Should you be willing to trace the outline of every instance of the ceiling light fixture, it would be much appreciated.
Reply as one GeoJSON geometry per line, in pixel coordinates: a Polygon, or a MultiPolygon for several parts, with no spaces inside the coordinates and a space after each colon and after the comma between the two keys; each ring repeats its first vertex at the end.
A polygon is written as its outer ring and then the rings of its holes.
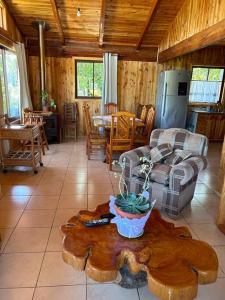
{"type": "Polygon", "coordinates": [[[80,17],[81,13],[79,6],[77,9],[77,16],[80,17]]]}

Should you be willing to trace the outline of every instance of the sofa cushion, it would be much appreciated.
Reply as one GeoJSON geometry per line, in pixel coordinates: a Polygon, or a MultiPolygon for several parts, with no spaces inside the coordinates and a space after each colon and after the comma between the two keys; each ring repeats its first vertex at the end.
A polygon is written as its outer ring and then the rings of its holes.
{"type": "Polygon", "coordinates": [[[150,156],[153,163],[159,162],[163,159],[165,158],[173,152],[173,150],[170,144],[169,143],[165,143],[160,145],[159,145],[155,147],[150,150],[150,156]]]}
{"type": "Polygon", "coordinates": [[[179,164],[179,163],[188,158],[192,156],[192,152],[188,150],[184,150],[176,149],[173,153],[167,156],[164,162],[164,163],[169,165],[172,166],[179,164]]]}
{"type": "MultiPolygon", "coordinates": [[[[169,181],[169,176],[171,168],[172,167],[166,164],[155,164],[153,167],[153,168],[150,175],[150,180],[161,184],[168,185],[169,181]]],[[[140,165],[138,166],[137,166],[132,169],[132,175],[136,176],[137,177],[145,178],[145,174],[143,173],[141,173],[141,165],[140,165]]]]}

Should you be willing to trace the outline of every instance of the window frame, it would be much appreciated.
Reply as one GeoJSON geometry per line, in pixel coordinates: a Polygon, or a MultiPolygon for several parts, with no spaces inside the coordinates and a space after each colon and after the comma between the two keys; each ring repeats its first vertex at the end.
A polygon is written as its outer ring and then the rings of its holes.
{"type": "Polygon", "coordinates": [[[225,67],[221,66],[208,66],[194,65],[193,67],[192,65],[191,78],[190,85],[191,87],[191,82],[194,81],[212,82],[219,82],[221,81],[212,80],[210,81],[208,80],[209,74],[210,69],[224,69],[223,76],[221,83],[221,87],[220,91],[219,100],[216,102],[206,102],[190,101],[190,92],[189,95],[189,100],[188,98],[189,105],[214,105],[222,103],[222,98],[224,90],[225,72],[225,67]],[[192,80],[193,70],[195,68],[197,68],[208,69],[207,80],[192,80]]]}
{"type": "Polygon", "coordinates": [[[7,30],[6,21],[6,11],[5,4],[0,0],[0,28],[3,28],[1,29],[7,30]]]}
{"type": "Polygon", "coordinates": [[[93,95],[94,93],[94,64],[98,63],[102,63],[103,65],[103,61],[101,60],[97,60],[79,59],[75,59],[74,64],[75,62],[75,99],[94,99],[92,100],[100,99],[103,97],[101,96],[80,96],[79,97],[77,88],[78,86],[78,76],[77,64],[80,63],[92,63],[93,65],[93,95]]]}

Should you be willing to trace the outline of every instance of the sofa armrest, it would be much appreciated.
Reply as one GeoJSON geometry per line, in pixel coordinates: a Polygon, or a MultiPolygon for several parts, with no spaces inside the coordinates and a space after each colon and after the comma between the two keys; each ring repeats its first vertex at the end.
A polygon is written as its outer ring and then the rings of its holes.
{"type": "Polygon", "coordinates": [[[178,164],[171,169],[169,183],[170,189],[177,190],[174,185],[177,184],[181,185],[185,185],[187,183],[199,174],[199,172],[207,168],[207,161],[206,157],[198,156],[195,157],[192,157],[178,164]]]}
{"type": "Polygon", "coordinates": [[[125,157],[125,169],[124,174],[126,179],[129,179],[131,176],[132,169],[140,164],[140,158],[144,156],[149,155],[150,151],[150,147],[148,146],[143,146],[130,151],[126,152],[121,155],[119,160],[121,164],[125,157]]]}

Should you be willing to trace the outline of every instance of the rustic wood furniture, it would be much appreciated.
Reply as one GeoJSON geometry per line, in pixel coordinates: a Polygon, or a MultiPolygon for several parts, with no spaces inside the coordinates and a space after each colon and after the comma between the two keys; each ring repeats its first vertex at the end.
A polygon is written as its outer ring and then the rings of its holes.
{"type": "Polygon", "coordinates": [[[142,132],[140,134],[137,130],[136,132],[134,140],[134,144],[137,145],[147,145],[149,142],[150,136],[154,126],[155,114],[155,110],[152,106],[148,111],[146,115],[145,121],[145,125],[143,128],[142,132]]]}
{"type": "MultiPolygon", "coordinates": [[[[24,124],[30,127],[38,125],[40,132],[40,137],[41,147],[43,155],[45,155],[45,146],[48,151],[49,149],[47,138],[45,132],[43,116],[41,114],[34,112],[31,111],[31,112],[24,111],[23,114],[23,120],[24,124]]],[[[28,140],[28,141],[24,143],[23,147],[30,148],[31,146],[31,141],[28,140]]],[[[36,140],[35,144],[39,143],[36,140]]]]}
{"type": "MultiPolygon", "coordinates": [[[[110,115],[104,115],[100,116],[94,116],[92,117],[93,121],[93,126],[97,128],[103,128],[107,130],[110,130],[111,128],[112,116],[110,115]]],[[[143,128],[145,125],[140,119],[136,118],[135,119],[135,127],[138,128],[143,128]]]]}
{"type": "Polygon", "coordinates": [[[105,114],[108,115],[112,115],[112,114],[117,112],[117,104],[113,103],[108,103],[104,105],[105,110],[105,114]]]}
{"type": "Polygon", "coordinates": [[[86,153],[89,159],[91,158],[91,154],[92,154],[97,150],[104,150],[105,153],[106,143],[106,139],[104,136],[100,135],[98,131],[94,129],[90,115],[90,109],[88,105],[84,105],[83,107],[83,111],[85,124],[87,138],[86,147],[86,153]]]}
{"type": "Polygon", "coordinates": [[[23,125],[7,125],[0,127],[0,146],[1,160],[3,172],[6,172],[6,167],[11,166],[26,166],[33,167],[34,173],[38,173],[37,168],[40,163],[41,167],[43,164],[42,162],[40,142],[40,131],[37,125],[30,127],[23,125]],[[14,149],[8,148],[4,143],[5,140],[12,141],[31,141],[31,151],[22,151],[14,149]]]}
{"type": "MultiPolygon", "coordinates": [[[[212,247],[202,241],[192,239],[191,234],[187,227],[175,227],[174,224],[167,222],[162,219],[158,210],[153,210],[151,215],[145,226],[144,234],[140,238],[134,239],[124,238],[118,234],[115,223],[103,226],[88,228],[84,226],[83,222],[88,220],[97,219],[103,214],[108,213],[109,209],[109,203],[98,206],[94,212],[86,211],[80,211],[78,215],[73,217],[68,221],[68,225],[61,226],[61,229],[64,235],[63,244],[63,258],[65,262],[80,270],[84,270],[89,277],[98,282],[117,281],[121,277],[118,273],[123,270],[124,265],[128,265],[130,273],[136,273],[143,271],[147,273],[148,288],[155,295],[161,299],[166,300],[190,300],[196,297],[198,288],[198,284],[207,284],[215,281],[217,277],[218,267],[218,262],[216,254],[212,247]]],[[[124,287],[124,281],[127,278],[122,278],[121,283],[124,287]]]]}
{"type": "Polygon", "coordinates": [[[63,133],[63,139],[72,138],[76,141],[77,137],[77,106],[75,102],[73,103],[64,103],[63,106],[63,121],[62,125],[63,133]]]}
{"type": "Polygon", "coordinates": [[[135,115],[128,112],[119,112],[117,113],[112,115],[111,127],[110,134],[110,139],[107,145],[106,150],[106,160],[109,164],[109,169],[112,170],[113,153],[117,152],[122,153],[128,151],[132,149],[134,140],[135,124],[135,115]]]}

